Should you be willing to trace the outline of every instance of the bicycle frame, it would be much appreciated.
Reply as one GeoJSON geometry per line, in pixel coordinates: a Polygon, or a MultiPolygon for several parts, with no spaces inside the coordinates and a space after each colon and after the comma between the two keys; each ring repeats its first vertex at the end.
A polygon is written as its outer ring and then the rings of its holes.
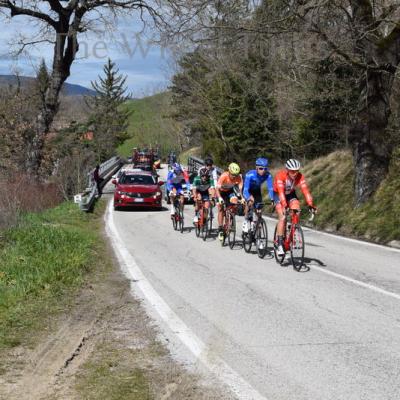
{"type": "Polygon", "coordinates": [[[284,239],[284,249],[285,251],[289,251],[290,247],[290,245],[293,241],[294,236],[295,228],[300,222],[300,210],[294,210],[290,209],[289,214],[286,218],[285,230],[284,239]],[[289,219],[290,216],[290,221],[289,219]]]}

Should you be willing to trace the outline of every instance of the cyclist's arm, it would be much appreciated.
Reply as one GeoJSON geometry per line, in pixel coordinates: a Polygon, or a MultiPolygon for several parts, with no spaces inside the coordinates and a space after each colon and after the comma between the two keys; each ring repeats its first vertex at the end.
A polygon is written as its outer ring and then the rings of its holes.
{"type": "Polygon", "coordinates": [[[310,192],[304,177],[303,175],[300,180],[299,185],[301,189],[306,201],[309,206],[313,207],[313,199],[310,192]]]}
{"type": "Polygon", "coordinates": [[[171,172],[169,172],[167,178],[167,182],[166,187],[168,191],[171,191],[172,189],[172,183],[173,173],[171,172]]]}
{"type": "Polygon", "coordinates": [[[218,180],[218,176],[216,168],[214,166],[212,173],[212,178],[214,182],[215,186],[218,180]]]}
{"type": "Polygon", "coordinates": [[[276,182],[278,191],[279,199],[281,204],[284,210],[287,206],[287,203],[285,193],[285,184],[283,180],[278,178],[276,182]]]}
{"type": "Polygon", "coordinates": [[[183,176],[186,184],[189,189],[190,186],[190,182],[188,172],[185,170],[183,170],[183,176]]]}
{"type": "Polygon", "coordinates": [[[268,177],[266,181],[267,190],[268,190],[269,197],[271,201],[274,200],[273,182],[272,175],[269,173],[268,177]]]}
{"type": "Polygon", "coordinates": [[[250,197],[251,196],[249,191],[250,189],[251,176],[250,173],[247,173],[245,178],[243,190],[243,194],[244,198],[248,201],[250,197]]]}

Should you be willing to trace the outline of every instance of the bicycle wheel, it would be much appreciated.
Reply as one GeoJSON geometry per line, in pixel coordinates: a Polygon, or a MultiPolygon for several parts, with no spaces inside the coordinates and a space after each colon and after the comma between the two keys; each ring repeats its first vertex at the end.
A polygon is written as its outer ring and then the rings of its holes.
{"type": "Polygon", "coordinates": [[[267,253],[267,247],[268,237],[267,226],[264,219],[260,218],[257,224],[256,229],[255,235],[257,252],[260,258],[264,258],[267,253]]]}
{"type": "Polygon", "coordinates": [[[275,227],[274,236],[273,248],[274,250],[274,255],[276,262],[282,265],[285,258],[285,254],[281,256],[278,256],[277,251],[278,244],[277,231],[277,227],[275,227]]]}
{"type": "Polygon", "coordinates": [[[179,207],[179,229],[182,234],[184,230],[184,216],[182,206],[181,204],[179,207]]]}
{"type": "Polygon", "coordinates": [[[252,246],[253,240],[253,236],[251,230],[248,231],[250,232],[242,232],[243,247],[246,253],[250,253],[252,246]]]}
{"type": "Polygon", "coordinates": [[[212,231],[213,221],[214,217],[213,210],[213,206],[210,206],[208,214],[208,233],[209,235],[212,231]]]}
{"type": "Polygon", "coordinates": [[[234,245],[235,247],[236,230],[236,226],[235,215],[231,213],[229,213],[229,219],[230,219],[228,235],[228,243],[230,248],[233,249],[234,245]]]}
{"type": "Polygon", "coordinates": [[[299,272],[304,264],[304,246],[305,248],[304,239],[304,235],[301,226],[295,225],[293,229],[293,234],[292,239],[290,243],[290,251],[293,268],[299,272]]]}
{"type": "Polygon", "coordinates": [[[195,223],[195,231],[196,237],[199,237],[201,232],[201,224],[202,212],[200,212],[200,215],[198,219],[198,222],[195,223]]]}

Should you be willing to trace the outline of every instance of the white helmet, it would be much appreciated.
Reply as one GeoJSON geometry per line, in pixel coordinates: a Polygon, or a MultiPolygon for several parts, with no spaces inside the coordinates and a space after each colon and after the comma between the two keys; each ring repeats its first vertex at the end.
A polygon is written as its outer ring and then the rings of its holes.
{"type": "Polygon", "coordinates": [[[286,161],[285,167],[289,170],[298,170],[302,167],[301,166],[300,162],[295,159],[290,159],[286,161]]]}

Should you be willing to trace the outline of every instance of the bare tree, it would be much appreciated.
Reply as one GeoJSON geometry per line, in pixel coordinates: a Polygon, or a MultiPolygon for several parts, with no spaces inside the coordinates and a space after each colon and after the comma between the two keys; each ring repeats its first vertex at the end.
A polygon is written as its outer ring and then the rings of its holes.
{"type": "MultiPolygon", "coordinates": [[[[145,22],[145,15],[150,15],[152,20],[158,24],[165,24],[165,20],[158,11],[163,7],[170,7],[174,10],[174,1],[116,0],[45,0],[39,1],[33,0],[29,1],[23,0],[2,0],[0,4],[0,13],[7,18],[14,18],[20,16],[24,16],[40,24],[38,34],[20,43],[20,52],[27,46],[47,41],[53,44],[53,63],[48,86],[41,109],[37,117],[37,130],[32,142],[31,150],[29,155],[28,168],[31,173],[38,174],[42,156],[45,135],[49,130],[59,107],[59,95],[63,84],[70,74],[70,70],[79,49],[79,41],[82,34],[99,26],[104,29],[107,24],[112,24],[119,15],[137,13],[145,22]]],[[[181,2],[177,1],[176,8],[181,2]]],[[[172,14],[177,14],[175,10],[172,14]]]]}

